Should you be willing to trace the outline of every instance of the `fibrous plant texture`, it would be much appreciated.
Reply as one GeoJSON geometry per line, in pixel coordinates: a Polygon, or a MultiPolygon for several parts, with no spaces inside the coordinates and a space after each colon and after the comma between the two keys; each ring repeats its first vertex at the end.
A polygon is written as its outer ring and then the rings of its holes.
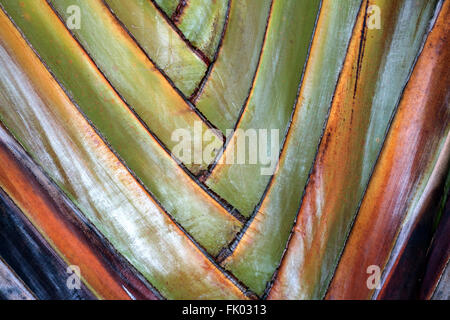
{"type": "Polygon", "coordinates": [[[11,299],[450,299],[449,248],[450,84],[450,3],[446,0],[0,0],[0,298],[11,299]]]}

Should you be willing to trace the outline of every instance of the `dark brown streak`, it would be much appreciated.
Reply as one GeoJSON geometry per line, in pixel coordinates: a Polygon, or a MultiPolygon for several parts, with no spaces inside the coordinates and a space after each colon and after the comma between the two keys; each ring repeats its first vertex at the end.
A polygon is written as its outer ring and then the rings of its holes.
{"type": "Polygon", "coordinates": [[[179,3],[176,8],[171,17],[171,19],[175,24],[178,23],[180,18],[183,13],[185,8],[188,4],[188,1],[190,0],[180,0],[179,3]]]}
{"type": "Polygon", "coordinates": [[[202,180],[206,181],[209,177],[217,165],[220,159],[225,152],[226,149],[233,137],[233,135],[242,119],[244,113],[247,108],[248,102],[250,98],[251,93],[255,84],[256,78],[260,65],[264,49],[265,44],[267,39],[269,22],[270,22],[273,8],[274,0],[272,0],[267,19],[263,41],[261,45],[261,48],[257,64],[257,67],[253,76],[252,83],[246,98],[240,111],[238,118],[234,127],[233,132],[229,137],[226,137],[226,140],[220,152],[217,154],[213,163],[208,166],[208,170],[202,175],[202,180]]]}
{"type": "Polygon", "coordinates": [[[188,46],[191,50],[197,54],[204,62],[208,67],[211,63],[211,62],[207,55],[199,49],[192,44],[189,39],[186,38],[182,31],[178,28],[167,14],[161,8],[154,0],[147,0],[149,1],[154,5],[169,25],[180,37],[188,46]]]}
{"type": "MultiPolygon", "coordinates": [[[[10,20],[40,61],[58,84],[80,113],[100,138],[132,176],[141,186],[147,193],[152,200],[166,215],[169,219],[191,242],[210,262],[247,296],[251,297],[256,296],[247,288],[232,274],[221,267],[207,251],[204,247],[197,242],[193,238],[172,216],[161,204],[152,193],[126,164],[124,160],[120,157],[101,133],[81,109],[62,84],[58,80],[51,70],[31,44],[0,3],[0,8],[10,20]]],[[[185,171],[189,171],[185,167],[180,165],[181,168],[192,177],[192,174],[185,171]]],[[[227,207],[220,203],[218,203],[222,206],[228,211],[227,207]]],[[[169,151],[161,145],[166,152],[169,151]]],[[[75,37],[74,39],[78,44],[78,40],[75,37]]],[[[53,12],[60,18],[55,11],[53,12]]],[[[104,76],[100,70],[98,71],[104,76]]],[[[199,185],[203,188],[200,182],[199,185]]],[[[84,51],[83,47],[80,48],[84,51]]],[[[96,64],[92,61],[94,65],[96,64]]]]}
{"type": "MultiPolygon", "coordinates": [[[[98,300],[97,296],[85,284],[90,282],[82,279],[82,287],[78,290],[67,290],[66,282],[67,276],[66,272],[68,265],[63,259],[61,254],[55,251],[53,247],[36,228],[28,217],[17,205],[4,189],[0,185],[0,213],[2,217],[0,220],[0,229],[2,229],[0,236],[2,243],[0,247],[0,265],[2,261],[7,264],[22,281],[24,285],[28,288],[36,299],[41,300],[98,300]]],[[[9,158],[11,153],[4,144],[0,141],[0,149],[4,156],[7,153],[9,158]]],[[[117,275],[114,273],[113,279],[117,282],[117,275]]],[[[13,159],[20,163],[21,159],[13,159]]]]}
{"type": "Polygon", "coordinates": [[[213,59],[208,68],[204,76],[192,94],[189,98],[191,103],[195,104],[201,95],[212,72],[222,49],[222,47],[229,21],[229,17],[231,9],[232,1],[234,0],[228,0],[228,5],[224,24],[219,42],[218,46],[213,59]]]}

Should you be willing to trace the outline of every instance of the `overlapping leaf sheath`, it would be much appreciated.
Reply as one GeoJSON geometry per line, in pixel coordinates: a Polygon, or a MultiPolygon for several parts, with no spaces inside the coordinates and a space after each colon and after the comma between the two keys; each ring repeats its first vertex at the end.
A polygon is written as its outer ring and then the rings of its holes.
{"type": "Polygon", "coordinates": [[[392,117],[395,111],[422,43],[435,8],[437,1],[386,1],[364,1],[350,44],[344,66],[334,96],[327,124],[305,192],[292,235],[277,278],[269,295],[273,299],[290,299],[323,298],[332,277],[349,231],[370,177],[392,117]],[[379,29],[373,15],[374,4],[383,13],[379,29]]]}
{"type": "MultiPolygon", "coordinates": [[[[51,71],[62,84],[68,94],[106,140],[162,205],[200,244],[213,254],[217,254],[222,247],[233,239],[241,224],[220,205],[187,174],[178,165],[170,156],[146,130],[111,87],[92,62],[70,35],[45,2],[39,1],[26,1],[23,8],[15,1],[0,1],[30,42],[51,71]],[[26,18],[32,14],[32,20],[26,18]]],[[[7,22],[3,19],[2,29],[6,29],[7,22]]],[[[18,50],[24,50],[19,44],[18,50]]],[[[16,131],[24,133],[22,129],[16,131]]]]}
{"type": "Polygon", "coordinates": [[[0,299],[5,300],[36,300],[32,293],[17,276],[13,270],[0,258],[0,299]]]}
{"type": "Polygon", "coordinates": [[[163,16],[163,14],[148,0],[131,0],[127,1],[119,0],[107,0],[105,1],[115,14],[134,37],[152,60],[167,75],[177,88],[181,90],[185,96],[190,96],[201,81],[207,69],[207,65],[200,55],[191,48],[173,28],[163,16]]]}
{"type": "Polygon", "coordinates": [[[378,266],[384,274],[380,284],[381,291],[377,294],[390,298],[413,298],[412,293],[420,274],[417,269],[423,266],[431,237],[436,208],[431,207],[434,198],[440,198],[442,182],[449,169],[450,155],[450,108],[447,97],[450,84],[450,75],[446,67],[450,61],[450,53],[446,48],[450,36],[449,7],[447,2],[442,10],[434,28],[430,33],[407,86],[362,204],[328,293],[328,298],[362,299],[371,298],[375,288],[369,288],[366,283],[369,276],[367,270],[369,266],[378,266]]]}
{"type": "Polygon", "coordinates": [[[450,249],[448,245],[448,236],[450,232],[450,173],[447,178],[446,189],[445,191],[447,196],[446,203],[443,208],[443,212],[439,214],[438,220],[439,224],[434,236],[432,244],[428,253],[428,259],[426,269],[424,274],[419,297],[422,299],[438,299],[449,300],[450,284],[450,269],[449,265],[450,259],[450,249]]]}
{"type": "MultiPolygon", "coordinates": [[[[5,15],[0,11],[1,72],[1,119],[34,158],[74,202],[93,225],[108,239],[115,249],[124,256],[167,298],[201,298],[205,299],[246,298],[242,292],[169,217],[155,200],[149,195],[112,152],[68,98],[37,58],[5,15]]],[[[17,159],[3,167],[1,187],[10,195],[16,190],[20,190],[18,196],[11,198],[17,203],[22,200],[19,207],[31,216],[37,209],[42,209],[38,216],[54,219],[42,224],[50,229],[62,221],[53,218],[51,205],[40,198],[39,188],[28,186],[27,178],[19,171],[17,159]]],[[[63,247],[68,246],[76,239],[59,236],[59,240],[64,241],[63,247]]],[[[96,272],[98,268],[86,268],[84,272],[96,272]]],[[[66,229],[55,227],[60,233],[66,229]]],[[[93,255],[87,261],[96,261],[93,255]]],[[[5,156],[2,165],[9,159],[5,156]]]]}
{"type": "MultiPolygon", "coordinates": [[[[279,152],[275,143],[281,146],[295,103],[302,72],[307,55],[319,7],[320,1],[301,0],[296,1],[274,0],[261,59],[252,90],[245,106],[242,117],[237,126],[239,130],[231,138],[218,164],[213,170],[206,183],[213,190],[219,194],[240,211],[245,217],[249,217],[260,199],[270,179],[271,173],[264,173],[271,171],[270,163],[262,163],[261,159],[271,153],[276,160],[279,152]],[[254,165],[248,160],[243,164],[237,160],[238,143],[243,148],[247,159],[257,154],[259,158],[254,165]],[[245,142],[248,129],[258,133],[260,129],[266,130],[267,135],[265,140],[262,133],[259,137],[260,141],[245,142]],[[262,147],[268,147],[265,153],[262,147]],[[273,141],[265,141],[274,137],[273,141]]],[[[276,161],[272,161],[272,165],[276,165],[276,161]]]]}
{"type": "Polygon", "coordinates": [[[246,299],[250,298],[289,299],[449,299],[450,268],[449,227],[450,150],[449,63],[450,2],[441,0],[0,0],[0,299],[246,299]],[[68,284],[70,273],[80,268],[82,290],[72,290],[68,284]]]}
{"type": "MultiPolygon", "coordinates": [[[[58,254],[31,223],[22,212],[4,192],[0,188],[0,255],[4,260],[14,271],[37,298],[42,299],[63,300],[72,299],[83,300],[96,298],[82,282],[76,291],[68,287],[67,282],[69,275],[67,272],[68,265],[58,254]]],[[[120,294],[115,297],[120,298],[120,294]]]]}
{"type": "MultiPolygon", "coordinates": [[[[81,213],[78,209],[44,173],[40,167],[36,165],[9,133],[1,125],[0,130],[1,151],[0,155],[3,165],[0,173],[1,185],[35,227],[68,264],[76,266],[83,270],[82,278],[86,281],[87,285],[96,296],[106,299],[155,299],[159,296],[153,289],[110,244],[81,213]]],[[[47,259],[43,248],[36,253],[35,249],[26,259],[31,259],[33,254],[39,257],[35,263],[40,265],[33,271],[49,266],[51,259],[47,259]],[[43,258],[47,263],[40,263],[43,258]]],[[[11,246],[22,246],[18,238],[22,232],[33,232],[24,220],[21,232],[15,232],[16,239],[11,238],[11,246]]],[[[37,296],[41,297],[44,293],[35,284],[29,286],[35,291],[37,296]]],[[[53,288],[49,283],[43,284],[47,292],[53,288]]],[[[58,271],[48,275],[55,281],[58,271]]],[[[7,261],[13,265],[13,259],[19,258],[12,256],[7,261]]],[[[22,255],[27,253],[26,248],[20,248],[22,255]]],[[[27,275],[23,278],[32,277],[32,273],[27,271],[27,275]]],[[[20,214],[16,214],[15,221],[20,220],[20,214]]],[[[9,250],[6,241],[3,250],[9,250]]],[[[23,267],[27,267],[22,261],[17,261],[23,267]]],[[[40,281],[45,281],[46,277],[40,276],[40,281]]],[[[8,228],[3,231],[6,237],[8,228]]],[[[59,292],[52,292],[53,296],[59,292]]]]}
{"type": "Polygon", "coordinates": [[[255,211],[255,215],[241,239],[230,248],[235,251],[224,262],[225,266],[252,289],[259,293],[263,292],[280,262],[283,251],[285,247],[299,207],[302,193],[312,166],[336,85],[343,63],[350,38],[361,4],[360,0],[341,2],[325,0],[322,5],[311,47],[310,56],[308,60],[291,126],[281,156],[278,169],[259,208],[255,211]]]}
{"type": "Polygon", "coordinates": [[[217,0],[213,1],[209,0],[188,0],[182,11],[172,16],[175,24],[177,25],[187,39],[196,47],[200,50],[211,60],[213,60],[221,38],[225,25],[230,0],[217,0]]]}
{"type": "Polygon", "coordinates": [[[257,0],[239,1],[233,0],[231,4],[226,31],[216,60],[204,83],[194,98],[196,106],[207,118],[225,134],[227,129],[233,129],[251,88],[262,52],[267,22],[269,17],[272,0],[257,0]]]}
{"type": "MultiPolygon", "coordinates": [[[[133,40],[126,33],[101,0],[88,1],[78,0],[49,0],[64,21],[68,21],[71,15],[67,9],[72,5],[80,7],[81,24],[80,28],[72,28],[71,31],[76,37],[111,84],[143,121],[147,126],[170,151],[179,143],[171,137],[175,130],[186,129],[191,135],[192,139],[196,139],[204,148],[212,143],[217,151],[222,143],[220,136],[212,141],[204,141],[201,136],[194,134],[195,123],[199,123],[203,132],[209,128],[202,119],[183,98],[177,92],[133,40]]],[[[33,1],[25,1],[26,6],[20,9],[12,5],[5,5],[13,10],[15,15],[34,9],[33,18],[22,25],[18,16],[13,17],[21,27],[23,26],[27,36],[28,26],[37,22],[41,13],[45,17],[40,21],[49,28],[57,25],[47,16],[52,14],[44,4],[33,1]]],[[[207,167],[209,163],[191,163],[186,163],[187,167],[195,173],[207,167]]],[[[39,52],[45,57],[46,48],[42,48],[39,52]]],[[[56,61],[52,59],[48,64],[53,68],[56,61]]],[[[50,33],[62,33],[62,30],[55,30],[50,33]]],[[[66,68],[72,68],[76,66],[65,65],[66,68]]],[[[47,29],[40,32],[48,32],[47,29]]],[[[45,43],[39,43],[44,47],[45,43]]]]}

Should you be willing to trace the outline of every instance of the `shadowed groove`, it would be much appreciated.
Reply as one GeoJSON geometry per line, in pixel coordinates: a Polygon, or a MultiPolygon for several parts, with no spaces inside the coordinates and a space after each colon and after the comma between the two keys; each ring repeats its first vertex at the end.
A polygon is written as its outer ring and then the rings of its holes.
{"type": "Polygon", "coordinates": [[[296,104],[289,131],[283,145],[280,155],[278,168],[252,216],[252,221],[245,235],[240,240],[241,246],[233,248],[233,257],[224,263],[238,276],[245,277],[249,282],[252,273],[261,273],[265,276],[254,276],[260,280],[251,286],[263,286],[257,292],[263,291],[263,298],[267,295],[273,280],[292,230],[304,191],[304,186],[308,182],[318,150],[318,145],[323,136],[331,105],[349,45],[350,36],[355,28],[355,20],[361,9],[362,1],[354,1],[337,11],[336,6],[332,1],[323,1],[315,23],[314,33],[311,39],[307,62],[304,67],[298,100],[296,104]],[[328,57],[332,51],[335,55],[324,63],[322,57],[328,57]],[[321,83],[321,87],[316,86],[321,83]]]}
{"type": "Polygon", "coordinates": [[[447,194],[447,201],[443,210],[439,225],[433,237],[432,245],[431,244],[423,279],[420,290],[420,299],[424,299],[429,300],[435,298],[435,296],[439,294],[439,288],[442,282],[444,286],[446,270],[449,268],[450,262],[450,252],[448,249],[448,234],[450,234],[450,191],[447,194]]]}
{"type": "MultiPolygon", "coordinates": [[[[75,240],[80,242],[76,247],[80,251],[80,243],[86,247],[91,252],[91,256],[98,260],[94,266],[93,270],[98,270],[105,273],[100,281],[106,281],[105,275],[114,280],[118,287],[126,288],[129,292],[117,292],[113,297],[122,299],[131,292],[136,298],[158,299],[162,298],[158,291],[125,259],[84,215],[38,164],[30,156],[9,132],[0,122],[0,155],[6,156],[7,161],[13,163],[18,171],[28,178],[27,184],[35,188],[35,194],[50,206],[54,215],[75,240]]],[[[61,257],[68,252],[58,247],[56,233],[52,234],[45,232],[44,220],[40,219],[36,216],[30,219],[29,215],[24,213],[31,222],[46,239],[50,239],[54,247],[61,257]]],[[[94,284],[94,292],[105,297],[103,291],[94,284]]],[[[83,280],[87,281],[87,285],[91,287],[93,278],[88,273],[88,278],[83,280]]],[[[77,264],[93,263],[91,261],[78,260],[77,264]]],[[[7,197],[11,198],[12,194],[7,197]]]]}
{"type": "MultiPolygon", "coordinates": [[[[200,66],[194,76],[185,73],[191,87],[176,98],[178,77],[151,61],[171,61],[169,48],[190,52],[161,17],[156,24],[164,30],[146,38],[146,27],[137,5],[130,6],[108,0],[100,0],[93,6],[80,3],[88,27],[81,33],[66,25],[66,7],[76,0],[36,2],[0,0],[0,105],[0,159],[12,155],[0,174],[0,201],[3,193],[33,225],[33,208],[21,205],[46,191],[46,185],[38,182],[34,190],[27,186],[27,180],[8,168],[24,166],[28,156],[33,168],[24,167],[33,180],[43,176],[97,232],[134,270],[152,290],[152,283],[167,297],[234,297],[258,299],[326,299],[335,280],[339,285],[339,266],[348,274],[341,288],[357,291],[366,283],[357,279],[368,257],[386,258],[383,288],[370,297],[382,299],[409,287],[398,285],[405,281],[403,270],[422,273],[409,277],[419,287],[426,270],[420,257],[433,239],[425,229],[437,212],[426,206],[436,199],[436,175],[450,146],[445,68],[445,51],[446,35],[439,37],[439,44],[428,43],[445,0],[414,1],[353,0],[351,5],[340,3],[336,14],[325,14],[330,0],[316,0],[313,5],[300,5],[274,0],[263,0],[264,5],[242,5],[235,17],[248,17],[226,31],[232,2],[220,1],[220,9],[198,8],[187,15],[183,27],[195,28],[194,21],[225,21],[219,42],[219,24],[200,32],[203,40],[214,30],[217,49],[212,57],[211,46],[197,42],[199,31],[185,32],[211,59],[207,69],[193,52],[188,57],[200,66]],[[237,141],[252,145],[255,136],[240,133],[237,129],[277,128],[276,148],[272,147],[270,165],[276,170],[259,174],[259,166],[222,167],[223,159],[229,160],[237,141]],[[203,129],[221,127],[223,143],[214,143],[212,158],[194,164],[175,152],[172,131],[187,127],[194,133],[195,113],[203,120],[203,129]],[[370,4],[381,4],[382,27],[370,27],[370,4]],[[148,43],[161,43],[167,33],[176,44],[146,53],[148,43]],[[2,139],[12,139],[18,148],[5,147],[2,155],[2,139]],[[428,46],[436,58],[421,59],[428,46]],[[251,26],[256,35],[251,37],[242,26],[251,26]],[[331,26],[323,43],[322,26],[331,26]],[[223,131],[234,126],[233,133],[226,138],[223,131]],[[209,18],[203,13],[214,11],[214,20],[209,18]],[[227,40],[234,38],[236,46],[229,46],[227,40]],[[324,46],[317,51],[316,40],[324,46]],[[26,154],[22,160],[14,152],[26,154]],[[348,263],[348,252],[355,263],[348,263]],[[161,60],[161,52],[170,58],[161,60]],[[198,84],[194,97],[190,92],[198,84]],[[311,98],[313,92],[323,98],[311,98]]],[[[167,3],[182,13],[186,0],[149,0],[151,5],[160,4],[167,13],[167,3]]],[[[148,12],[157,17],[161,10],[152,7],[148,12]]],[[[134,293],[122,286],[128,297],[135,298],[134,293]]]]}
{"type": "MultiPolygon", "coordinates": [[[[90,265],[94,267],[83,274],[86,278],[87,284],[96,294],[106,298],[124,299],[129,294],[119,288],[126,286],[128,291],[133,293],[138,297],[153,298],[160,297],[156,290],[121,256],[99,232],[81,213],[60,189],[32,159],[1,123],[0,125],[0,154],[4,164],[9,165],[9,174],[14,170],[17,178],[19,173],[22,177],[27,177],[26,186],[34,189],[34,199],[41,199],[50,209],[44,219],[48,222],[49,212],[53,212],[53,218],[57,219],[60,228],[52,233],[50,227],[42,220],[43,216],[38,216],[32,212],[28,212],[26,216],[40,232],[46,230],[42,235],[51,241],[56,251],[61,252],[60,256],[70,254],[73,258],[65,257],[78,265],[90,265]],[[70,252],[66,247],[62,248],[58,234],[64,230],[66,237],[72,237],[71,243],[73,247],[70,252]],[[98,286],[99,280],[103,283],[109,283],[106,281],[114,281],[114,285],[106,289],[98,286]],[[84,255],[77,255],[83,251],[84,255]],[[30,218],[30,213],[35,216],[30,218]]],[[[18,189],[14,189],[14,183],[18,183],[19,179],[8,182],[8,177],[2,176],[2,187],[11,199],[13,195],[17,196],[18,189]]],[[[31,203],[27,205],[23,202],[33,200],[17,198],[14,202],[23,210],[30,207],[31,203]]],[[[32,205],[32,210],[39,211],[40,207],[35,200],[32,205]]]]}
{"type": "Polygon", "coordinates": [[[225,24],[226,16],[230,4],[230,0],[189,0],[187,6],[183,6],[183,11],[176,18],[171,20],[191,43],[198,48],[211,60],[213,60],[218,47],[222,31],[225,24]]]}
{"type": "Polygon", "coordinates": [[[444,280],[446,270],[449,266],[450,258],[450,252],[447,245],[447,238],[450,233],[450,173],[449,173],[446,180],[443,194],[435,223],[434,229],[435,231],[428,255],[426,268],[424,274],[423,280],[421,285],[419,298],[429,300],[439,293],[440,282],[444,280]]]}
{"type": "MultiPolygon", "coordinates": [[[[201,180],[203,177],[203,172],[201,171],[195,176],[181,161],[177,159],[157,136],[152,131],[114,87],[110,82],[111,86],[116,93],[130,109],[134,113],[135,117],[139,120],[149,133],[160,145],[166,152],[168,156],[172,157],[191,179],[198,185],[212,198],[216,201],[232,215],[241,222],[244,223],[247,219],[239,213],[239,211],[212,190],[201,180]]],[[[125,26],[118,18],[106,2],[102,0],[103,4],[108,8],[117,21],[128,34],[133,39],[143,52],[147,55],[138,42],[125,26]]],[[[220,132],[195,106],[190,101],[186,100],[187,103],[198,113],[201,118],[208,126],[210,128],[220,132]]],[[[217,57],[217,55],[213,63],[210,64],[207,70],[210,71],[217,57]]],[[[108,78],[104,75],[102,76],[109,82],[108,78]]],[[[227,27],[224,27],[223,34],[225,33],[227,27]]],[[[97,69],[103,74],[98,65],[97,69]]],[[[73,38],[78,41],[72,33],[73,38]]],[[[153,62],[149,56],[146,57],[153,62]]],[[[175,86],[173,83],[173,87],[177,90],[175,86]]],[[[59,15],[55,10],[55,14],[59,15]]],[[[179,92],[181,96],[184,94],[179,92]]],[[[222,43],[223,36],[220,42],[222,43]]],[[[171,82],[171,81],[168,77],[168,81],[171,82]]],[[[227,22],[228,20],[228,13],[227,15],[227,22]]],[[[164,74],[162,70],[159,71],[164,74]]],[[[59,19],[63,22],[62,18],[59,19]]],[[[225,140],[224,136],[221,137],[225,140]]],[[[184,95],[183,99],[185,99],[184,95]]]]}
{"type": "MultiPolygon", "coordinates": [[[[323,123],[321,133],[318,144],[317,144],[314,157],[306,179],[305,186],[302,191],[301,198],[297,210],[299,212],[303,202],[306,192],[306,187],[309,183],[309,182],[314,170],[314,163],[316,162],[319,152],[320,146],[324,138],[325,131],[327,126],[329,117],[331,112],[332,101],[334,100],[336,92],[338,85],[338,81],[336,81],[330,103],[327,109],[327,114],[323,123]]],[[[289,236],[287,240],[280,260],[274,272],[270,281],[268,282],[265,290],[263,296],[266,300],[270,292],[274,283],[278,273],[291,239],[294,232],[294,228],[297,222],[298,215],[297,214],[291,226],[289,236]]],[[[339,68],[339,73],[337,79],[341,77],[345,62],[345,58],[344,58],[339,68]]],[[[357,22],[355,18],[355,22],[352,29],[351,34],[355,34],[354,33],[357,27],[357,22]]],[[[346,47],[346,51],[344,57],[346,57],[348,53],[350,46],[350,40],[349,40],[346,47]]],[[[362,7],[364,3],[364,0],[362,0],[360,7],[358,11],[362,10],[362,7]]],[[[261,203],[265,200],[263,199],[261,203]]]]}
{"type": "MultiPolygon", "coordinates": [[[[246,217],[250,217],[266,188],[274,169],[276,169],[277,160],[292,114],[304,67],[321,0],[307,1],[302,0],[293,2],[275,1],[270,20],[266,37],[269,41],[265,45],[254,85],[244,113],[238,124],[238,128],[233,134],[230,142],[205,183],[216,192],[220,194],[239,210],[246,217]],[[308,17],[301,20],[300,27],[289,22],[304,14],[308,17]],[[267,131],[271,135],[269,143],[267,139],[267,131]],[[278,58],[273,60],[273,55],[278,58]]],[[[261,16],[259,24],[265,20],[266,15],[261,16]]],[[[271,1],[266,1],[264,5],[269,5],[271,1]]],[[[229,135],[231,130],[227,130],[229,135]]]]}
{"type": "MultiPolygon", "coordinates": [[[[417,135],[410,135],[419,141],[417,149],[424,153],[432,159],[416,158],[412,164],[414,169],[418,168],[410,184],[423,193],[411,203],[409,198],[405,201],[408,206],[399,231],[397,235],[381,279],[383,284],[381,289],[376,289],[373,298],[378,299],[401,299],[403,293],[398,291],[397,284],[403,287],[412,285],[401,277],[404,268],[412,263],[423,262],[424,255],[431,249],[424,243],[416,244],[417,240],[426,237],[430,240],[434,214],[437,211],[435,205],[441,195],[440,188],[450,167],[450,113],[448,88],[450,81],[449,73],[446,67],[450,59],[450,55],[447,48],[450,31],[450,24],[448,19],[450,15],[450,6],[448,1],[439,3],[441,7],[436,10],[437,19],[430,33],[411,77],[410,84],[406,89],[395,123],[418,123],[413,119],[417,113],[422,112],[423,123],[418,134],[421,139],[417,139],[417,135]],[[432,153],[431,146],[439,150],[432,153]],[[424,184],[420,184],[421,179],[425,179],[424,184]],[[411,110],[413,103],[417,105],[411,110]],[[435,131],[435,135],[428,137],[435,131]],[[426,163],[427,159],[431,164],[426,163]]],[[[415,268],[409,267],[409,272],[419,272],[415,268]]],[[[389,137],[397,138],[395,130],[389,137]]],[[[397,132],[403,129],[399,124],[397,132]]],[[[390,146],[386,145],[387,153],[390,146]]],[[[399,139],[403,138],[399,133],[399,139]]]]}
{"type": "MultiPolygon", "coordinates": [[[[56,77],[52,74],[50,69],[40,57],[38,53],[34,51],[34,49],[28,42],[25,36],[21,33],[23,38],[34,52],[41,62],[49,72],[53,78],[63,90],[68,98],[69,98],[77,110],[90,125],[91,127],[96,133],[103,141],[108,147],[111,152],[118,158],[121,163],[133,177],[146,191],[150,196],[161,208],[169,217],[172,221],[175,224],[185,233],[187,237],[196,243],[202,250],[206,252],[206,249],[199,244],[185,231],[166,209],[162,206],[158,199],[157,200],[152,193],[135,173],[128,167],[126,163],[116,151],[112,147],[107,141],[102,134],[90,120],[81,109],[78,105],[66,91],[65,87],[58,81],[56,77]]],[[[169,156],[170,152],[166,149],[168,148],[161,147],[166,151],[169,156]]],[[[231,206],[223,207],[228,210],[231,206]]],[[[15,28],[20,32],[16,25],[15,28]]],[[[180,162],[174,159],[177,163],[181,163],[180,162]]],[[[155,140],[158,139],[152,135],[155,140]]],[[[144,127],[146,125],[141,123],[144,127]]],[[[105,78],[106,82],[108,80],[105,78]]],[[[211,196],[213,199],[215,197],[211,196]]],[[[184,170],[188,171],[187,169],[184,170]]]]}
{"type": "MultiPolygon", "coordinates": [[[[143,0],[130,0],[125,2],[121,0],[102,0],[104,5],[107,7],[119,22],[123,29],[127,31],[129,37],[133,39],[143,52],[147,53],[147,59],[151,60],[155,66],[165,74],[167,81],[172,82],[174,86],[178,88],[186,104],[186,97],[190,96],[202,78],[208,67],[208,65],[202,59],[180,36],[167,22],[161,11],[156,8],[151,1],[143,0]]],[[[64,19],[68,19],[67,15],[60,12],[64,19]]],[[[55,7],[61,10],[61,7],[55,5],[58,3],[53,1],[55,7]]]]}
{"type": "MultiPolygon", "coordinates": [[[[51,8],[42,10],[52,10],[64,27],[86,54],[89,48],[91,52],[91,58],[98,69],[102,68],[101,73],[129,107],[135,110],[141,119],[152,126],[152,130],[158,138],[162,142],[171,150],[177,145],[170,137],[177,128],[186,128],[192,134],[196,123],[200,123],[203,130],[214,129],[211,124],[198,113],[192,105],[181,97],[167,80],[157,69],[151,70],[154,66],[145,54],[128,35],[111,13],[100,0],[87,4],[78,3],[86,11],[85,23],[94,26],[99,22],[100,31],[114,49],[112,54],[108,54],[109,50],[97,43],[102,40],[91,31],[83,31],[69,30],[61,17],[67,18],[64,11],[67,1],[61,0],[61,2],[47,0],[45,4],[51,8]],[[134,86],[134,79],[124,66],[137,72],[138,82],[134,86]],[[161,104],[154,99],[161,97],[164,91],[167,98],[161,104]],[[132,55],[120,62],[119,56],[128,52],[132,55]],[[151,94],[143,95],[143,89],[150,90],[151,94]],[[103,61],[100,54],[105,54],[108,58],[103,61]],[[112,72],[117,64],[119,69],[117,73],[112,72]],[[153,108],[148,108],[147,104],[154,104],[153,108]],[[116,39],[119,46],[113,46],[116,39]],[[152,83],[158,90],[152,90],[152,83]],[[174,120],[168,122],[169,118],[174,120]]],[[[203,162],[199,164],[189,163],[185,165],[195,173],[210,163],[203,162]]],[[[218,138],[213,141],[217,149],[222,145],[223,136],[214,130],[214,135],[218,138]]],[[[207,144],[203,140],[202,145],[207,144]]],[[[69,65],[66,60],[65,66],[69,65]]]]}

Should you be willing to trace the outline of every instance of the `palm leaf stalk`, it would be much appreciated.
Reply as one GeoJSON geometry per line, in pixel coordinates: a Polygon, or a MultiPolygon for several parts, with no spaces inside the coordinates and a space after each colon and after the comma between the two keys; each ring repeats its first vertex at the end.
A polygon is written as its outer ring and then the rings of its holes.
{"type": "Polygon", "coordinates": [[[244,0],[89,0],[0,0],[0,298],[12,299],[449,299],[449,228],[450,110],[448,96],[450,85],[448,40],[450,29],[449,0],[244,0]],[[267,162],[250,162],[256,146],[248,132],[270,132],[260,155],[276,155],[267,174],[267,162]],[[194,148],[181,156],[179,140],[173,135],[181,130],[194,148]],[[245,163],[236,162],[235,154],[244,140],[245,163]],[[80,281],[76,291],[68,285],[69,270],[80,281]]]}

